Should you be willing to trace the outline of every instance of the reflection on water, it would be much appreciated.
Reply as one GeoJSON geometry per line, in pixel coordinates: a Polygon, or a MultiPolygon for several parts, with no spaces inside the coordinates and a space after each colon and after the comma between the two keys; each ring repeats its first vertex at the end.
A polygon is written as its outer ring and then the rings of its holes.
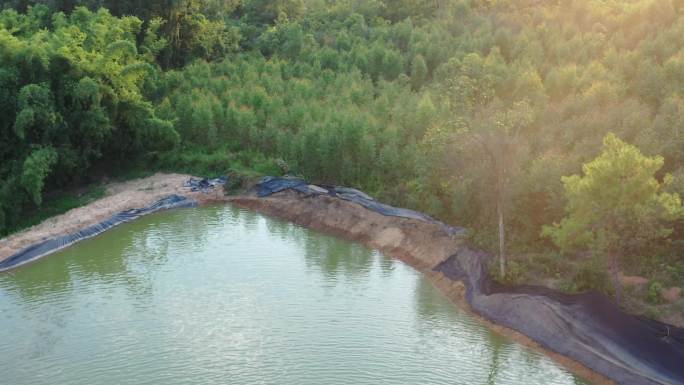
{"type": "Polygon", "coordinates": [[[312,233],[305,233],[304,236],[297,238],[303,245],[304,257],[308,267],[315,271],[319,271],[327,277],[336,280],[341,277],[363,279],[368,277],[375,260],[373,253],[368,249],[357,245],[338,240],[331,242],[312,233]]]}
{"type": "Polygon", "coordinates": [[[241,384],[584,384],[546,358],[491,333],[451,305],[427,280],[404,264],[357,245],[232,207],[213,207],[156,214],[119,227],[27,267],[0,276],[0,370],[3,384],[241,384]]]}

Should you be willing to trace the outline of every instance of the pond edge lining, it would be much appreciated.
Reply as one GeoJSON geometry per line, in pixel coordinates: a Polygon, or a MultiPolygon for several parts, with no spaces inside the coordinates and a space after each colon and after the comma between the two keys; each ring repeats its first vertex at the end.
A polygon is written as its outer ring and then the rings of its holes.
{"type": "MultiPolygon", "coordinates": [[[[258,198],[253,194],[229,197],[218,200],[195,200],[176,195],[167,197],[145,208],[129,210],[116,214],[107,220],[72,234],[54,238],[35,244],[0,262],[0,273],[33,262],[82,240],[96,236],[113,227],[156,211],[181,207],[191,207],[212,202],[227,202],[307,227],[361,243],[405,262],[427,275],[436,287],[447,295],[450,300],[460,307],[473,314],[490,328],[497,332],[544,353],[554,360],[576,373],[598,384],[611,384],[616,383],[603,374],[594,370],[587,365],[570,357],[557,352],[550,347],[540,343],[513,328],[490,319],[475,308],[468,299],[466,283],[457,279],[453,279],[438,271],[433,271],[437,266],[433,263],[428,263],[414,252],[389,245],[380,245],[372,239],[341,228],[305,219],[306,214],[277,207],[286,206],[292,202],[292,191],[277,192],[274,197],[258,198]],[[25,254],[33,249],[41,251],[17,262],[17,255],[25,254]],[[48,250],[42,250],[40,246],[52,242],[48,250]],[[281,198],[290,192],[289,200],[281,198]],[[163,202],[170,198],[176,202],[163,202]]],[[[309,204],[316,198],[301,192],[295,192],[295,200],[309,204]]],[[[415,219],[395,218],[389,219],[398,225],[417,221],[415,219]]],[[[648,384],[661,382],[621,382],[625,384],[648,384]]],[[[326,196],[324,200],[331,199],[340,201],[344,199],[326,196]]],[[[347,204],[361,206],[357,203],[346,201],[347,204]]],[[[358,207],[365,211],[372,211],[363,207],[358,207]]]]}
{"type": "Polygon", "coordinates": [[[94,237],[121,224],[126,223],[147,215],[160,211],[178,208],[198,207],[198,203],[196,200],[175,194],[172,194],[142,208],[136,208],[119,212],[111,216],[107,219],[101,222],[88,226],[76,232],[47,239],[31,245],[8,257],[0,262],[0,273],[9,271],[37,261],[49,255],[57,252],[84,240],[94,237]]]}
{"type": "MultiPolygon", "coordinates": [[[[684,333],[684,329],[624,313],[609,297],[598,293],[564,294],[549,288],[532,286],[505,286],[489,280],[485,262],[491,255],[479,250],[471,249],[465,242],[441,255],[438,263],[431,262],[425,235],[435,236],[441,231],[430,231],[426,226],[440,227],[441,223],[422,223],[424,234],[407,234],[405,238],[415,237],[407,243],[419,243],[419,248],[407,247],[405,240],[395,244],[382,242],[384,231],[379,225],[388,221],[379,217],[378,211],[371,216],[360,214],[348,205],[346,209],[341,208],[343,198],[317,192],[321,186],[314,186],[313,192],[300,186],[296,188],[278,189],[271,194],[259,194],[261,198],[236,198],[233,203],[285,220],[361,243],[404,261],[428,275],[455,302],[468,310],[514,339],[542,351],[563,365],[596,383],[618,383],[628,385],[651,385],[684,384],[684,333]],[[443,267],[448,262],[453,262],[458,254],[468,256],[460,277],[449,274],[443,267]],[[351,217],[350,220],[329,220],[331,216],[351,217]],[[364,227],[363,221],[376,222],[364,227]],[[463,290],[453,289],[454,285],[461,286],[463,290]]],[[[406,231],[406,223],[421,221],[416,218],[393,218],[389,226],[406,231]]]]}

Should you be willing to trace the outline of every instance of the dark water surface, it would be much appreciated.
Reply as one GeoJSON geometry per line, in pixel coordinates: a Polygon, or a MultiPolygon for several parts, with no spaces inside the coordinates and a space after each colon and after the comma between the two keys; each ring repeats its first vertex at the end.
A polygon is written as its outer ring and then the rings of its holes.
{"type": "Polygon", "coordinates": [[[494,334],[452,305],[428,280],[408,266],[361,246],[235,208],[221,206],[159,213],[122,226],[28,266],[0,276],[0,385],[56,384],[113,385],[136,384],[245,384],[312,385],[335,384],[505,384],[585,384],[549,359],[494,334]]]}

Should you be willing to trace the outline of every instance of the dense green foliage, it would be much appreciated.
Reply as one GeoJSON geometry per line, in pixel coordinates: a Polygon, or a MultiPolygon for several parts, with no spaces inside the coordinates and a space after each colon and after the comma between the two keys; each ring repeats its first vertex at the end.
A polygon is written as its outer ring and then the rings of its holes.
{"type": "Polygon", "coordinates": [[[574,248],[588,246],[600,254],[624,254],[628,248],[639,248],[643,242],[653,238],[661,238],[669,236],[672,230],[662,226],[661,220],[671,221],[679,216],[681,211],[680,197],[676,194],[662,192],[672,178],[668,174],[662,183],[654,177],[663,166],[663,157],[646,157],[635,147],[625,143],[610,133],[604,140],[604,151],[600,156],[583,166],[583,176],[577,175],[562,178],[568,203],[568,216],[553,227],[545,227],[544,233],[552,237],[554,242],[565,252],[571,252],[574,248]]]}
{"type": "Polygon", "coordinates": [[[560,223],[544,228],[544,233],[552,238],[555,244],[564,252],[572,251],[579,247],[579,251],[590,250],[599,258],[606,258],[620,299],[620,286],[618,278],[620,256],[635,252],[649,252],[643,248],[652,241],[665,239],[672,233],[672,229],[662,225],[681,217],[682,211],[679,194],[662,192],[672,176],[666,175],[662,184],[654,176],[663,167],[663,157],[650,158],[642,155],[636,147],[624,143],[613,134],[609,134],[604,141],[604,151],[600,156],[583,166],[583,176],[575,175],[562,178],[568,203],[567,208],[568,214],[560,223]]]}
{"type": "MultiPolygon", "coordinates": [[[[567,1],[477,0],[409,1],[240,0],[74,1],[13,1],[2,2],[12,9],[0,13],[0,107],[5,118],[0,125],[0,181],[1,227],[40,202],[41,191],[58,188],[88,174],[89,166],[131,157],[159,167],[220,172],[235,165],[277,172],[279,163],[312,180],[358,186],[389,202],[415,208],[474,229],[474,241],[493,250],[498,235],[498,218],[503,218],[510,254],[521,258],[513,262],[514,276],[529,253],[554,253],[555,245],[542,235],[542,227],[562,220],[573,197],[565,195],[562,176],[576,174],[601,152],[603,138],[610,133],[638,147],[647,157],[662,156],[662,165],[651,174],[660,184],[668,173],[673,181],[662,187],[668,193],[684,193],[684,0],[567,1]]],[[[634,260],[658,260],[677,274],[684,270],[679,239],[684,226],[670,220],[670,243],[651,237],[638,247],[621,251],[634,260]]],[[[564,279],[591,283],[593,275],[582,268],[564,279]]],[[[614,178],[596,182],[600,189],[616,190],[614,178]]],[[[581,247],[573,249],[579,262],[584,254],[581,247]]]]}
{"type": "Polygon", "coordinates": [[[116,18],[103,9],[93,13],[82,7],[67,15],[60,13],[50,15],[45,7],[34,7],[25,15],[11,10],[0,13],[0,96],[3,119],[0,123],[0,160],[0,230],[12,227],[21,220],[22,213],[33,205],[40,205],[45,186],[52,188],[72,184],[85,175],[93,162],[103,158],[120,159],[145,150],[168,150],[178,144],[179,138],[171,122],[156,118],[153,106],[142,93],[145,82],[156,73],[152,56],[144,55],[157,40],[152,30],[142,31],[142,21],[134,17],[116,18]],[[144,43],[137,44],[138,34],[145,36],[144,43]]]}

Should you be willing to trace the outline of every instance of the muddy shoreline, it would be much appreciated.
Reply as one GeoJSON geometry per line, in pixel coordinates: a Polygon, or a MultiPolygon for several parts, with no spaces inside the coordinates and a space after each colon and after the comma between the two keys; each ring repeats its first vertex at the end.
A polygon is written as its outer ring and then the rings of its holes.
{"type": "Polygon", "coordinates": [[[388,256],[402,260],[429,277],[434,286],[441,291],[457,306],[471,314],[495,332],[544,354],[574,373],[596,384],[615,384],[615,382],[576,361],[545,348],[526,336],[512,329],[495,324],[474,313],[465,298],[465,287],[461,282],[452,280],[432,269],[466,245],[465,240],[447,235],[439,226],[416,220],[384,216],[364,208],[354,203],[327,196],[314,196],[308,197],[293,191],[284,191],[267,198],[259,198],[251,194],[225,197],[220,189],[209,193],[193,192],[182,184],[192,176],[181,174],[156,174],[150,177],[122,183],[114,183],[107,186],[107,197],[48,220],[36,226],[0,240],[0,261],[31,245],[49,238],[73,232],[101,221],[118,212],[148,205],[171,194],[178,194],[195,200],[201,205],[216,203],[229,203],[302,226],[366,245],[388,256]]]}

